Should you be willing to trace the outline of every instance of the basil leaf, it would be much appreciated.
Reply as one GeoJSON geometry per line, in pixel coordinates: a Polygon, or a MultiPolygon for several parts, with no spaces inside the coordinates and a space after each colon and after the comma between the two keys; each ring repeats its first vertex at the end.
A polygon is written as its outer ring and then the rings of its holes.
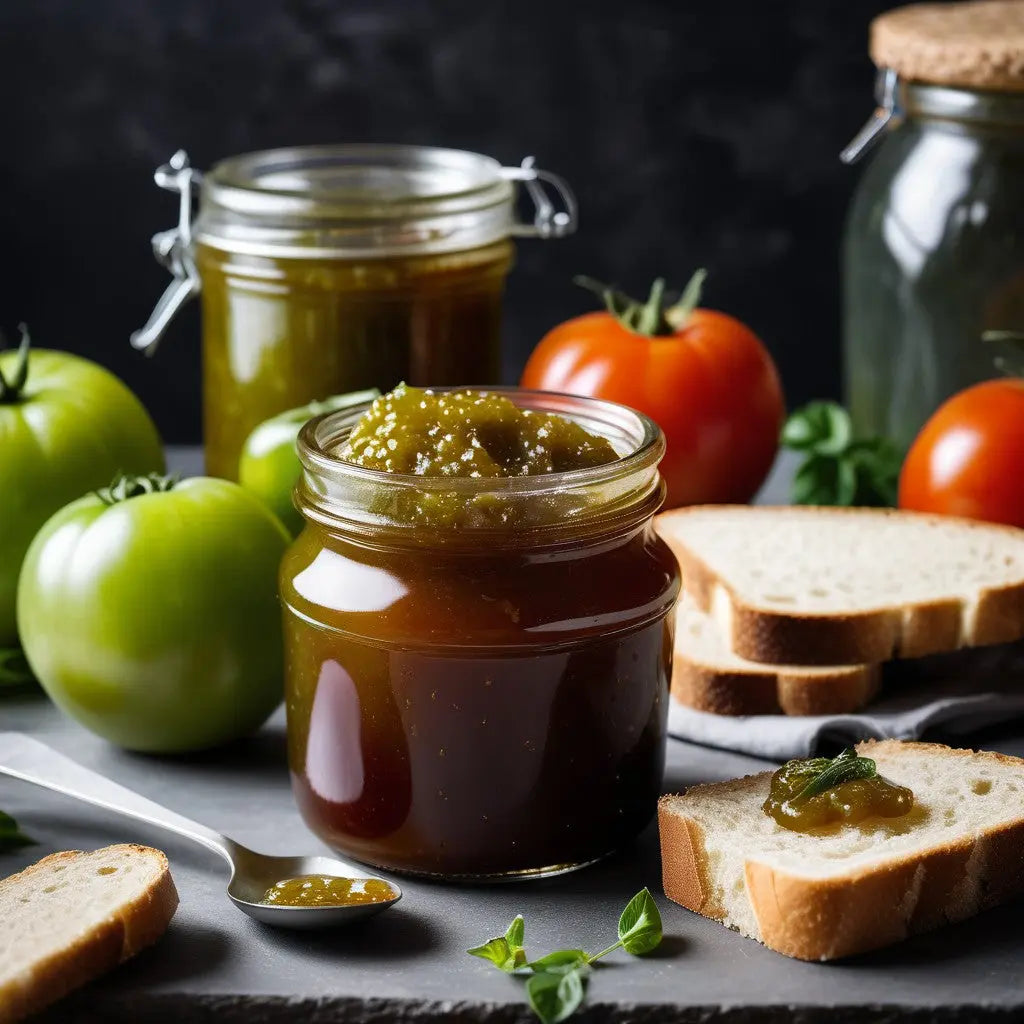
{"type": "Polygon", "coordinates": [[[875,777],[877,773],[877,766],[873,759],[858,756],[853,748],[848,748],[832,759],[814,775],[811,779],[789,802],[795,804],[808,800],[846,782],[875,777]]]}
{"type": "Polygon", "coordinates": [[[529,1005],[543,1024],[556,1024],[566,1019],[580,1007],[585,994],[585,981],[588,968],[580,967],[565,973],[540,972],[530,977],[526,986],[529,1005]]]}
{"type": "Polygon", "coordinates": [[[662,937],[662,923],[659,910],[649,890],[646,887],[630,900],[620,917],[618,928],[619,940],[627,953],[637,956],[650,952],[660,944],[662,937]]]}
{"type": "Polygon", "coordinates": [[[1,648],[0,653],[0,694],[7,690],[12,691],[35,685],[35,680],[24,655],[20,648],[1,648]]]}
{"type": "Polygon", "coordinates": [[[0,854],[28,845],[34,845],[35,841],[23,833],[14,818],[0,810],[0,854]]]}
{"type": "Polygon", "coordinates": [[[588,957],[585,951],[579,949],[555,951],[527,964],[529,968],[537,972],[563,973],[576,967],[588,963],[588,957]]]}
{"type": "Polygon", "coordinates": [[[791,449],[829,456],[835,456],[845,450],[852,438],[852,426],[848,412],[836,402],[815,401],[794,412],[787,420],[782,429],[781,444],[791,449]]]}
{"type": "Polygon", "coordinates": [[[467,950],[467,954],[489,961],[501,970],[510,973],[516,968],[515,958],[506,938],[502,936],[493,938],[484,944],[467,950]]]}
{"type": "Polygon", "coordinates": [[[835,505],[838,488],[838,460],[812,454],[803,462],[794,475],[791,496],[794,504],[803,505],[835,505]]]}
{"type": "Polygon", "coordinates": [[[511,951],[522,950],[524,941],[525,931],[524,919],[521,915],[517,915],[510,924],[505,934],[505,938],[511,951]]]}

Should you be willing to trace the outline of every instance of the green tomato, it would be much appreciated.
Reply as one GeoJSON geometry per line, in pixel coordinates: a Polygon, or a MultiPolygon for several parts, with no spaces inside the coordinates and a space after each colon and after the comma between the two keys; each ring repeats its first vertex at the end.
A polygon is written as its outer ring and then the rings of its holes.
{"type": "Polygon", "coordinates": [[[296,449],[296,441],[301,428],[315,416],[368,403],[380,395],[379,389],[372,389],[335,396],[284,412],[267,420],[255,428],[245,441],[240,458],[238,478],[241,485],[259,497],[281,520],[294,537],[303,529],[303,519],[293,503],[293,492],[301,474],[301,466],[296,449]]]}
{"type": "Polygon", "coordinates": [[[18,352],[0,352],[0,649],[17,645],[15,604],[18,573],[30,542],[43,523],[60,508],[89,491],[109,484],[116,474],[163,471],[164,456],[157,430],[140,402],[122,382],[96,364],[70,354],[43,350],[29,351],[26,334],[18,352]]]}
{"type": "Polygon", "coordinates": [[[174,479],[154,477],[128,479],[71,503],[51,518],[35,538],[26,557],[18,589],[18,620],[24,650],[34,674],[54,702],[72,718],[119,746],[138,751],[179,752],[208,748],[247,734],[261,725],[283,697],[282,630],[277,592],[277,569],[288,539],[280,522],[256,499],[236,484],[213,478],[174,479]]]}

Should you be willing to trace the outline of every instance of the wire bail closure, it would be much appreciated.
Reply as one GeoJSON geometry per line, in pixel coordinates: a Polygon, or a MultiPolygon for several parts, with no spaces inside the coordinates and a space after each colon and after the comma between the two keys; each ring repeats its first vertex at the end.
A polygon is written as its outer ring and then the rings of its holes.
{"type": "Polygon", "coordinates": [[[523,184],[535,207],[533,223],[514,222],[511,233],[518,237],[561,238],[574,232],[578,224],[578,205],[574,194],[566,181],[557,174],[537,168],[535,157],[527,155],[518,167],[501,167],[501,176],[507,180],[523,184]],[[559,210],[550,199],[545,185],[551,188],[563,208],[559,210]]]}
{"type": "Polygon", "coordinates": [[[902,118],[902,112],[899,103],[899,79],[896,71],[889,68],[878,68],[875,81],[875,97],[877,106],[869,119],[840,154],[840,160],[848,165],[857,161],[878,143],[886,130],[897,125],[902,118]]]}
{"type": "Polygon", "coordinates": [[[160,166],[154,173],[154,181],[160,188],[179,194],[179,221],[175,228],[159,232],[152,236],[152,248],[156,260],[170,271],[173,279],[162,294],[145,326],[132,334],[129,340],[132,346],[148,355],[152,355],[171,321],[181,308],[199,293],[201,287],[198,273],[191,254],[193,198],[202,180],[201,172],[191,166],[187,153],[179,149],[166,164],[160,166]]]}

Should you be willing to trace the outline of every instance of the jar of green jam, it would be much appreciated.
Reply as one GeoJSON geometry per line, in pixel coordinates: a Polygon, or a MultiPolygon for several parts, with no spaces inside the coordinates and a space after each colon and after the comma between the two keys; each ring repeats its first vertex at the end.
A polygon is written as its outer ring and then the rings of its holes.
{"type": "Polygon", "coordinates": [[[878,145],[857,187],[848,215],[842,254],[844,377],[845,399],[859,433],[886,435],[906,449],[935,408],[959,389],[996,375],[998,349],[982,340],[986,330],[1024,330],[1024,50],[1018,45],[1024,23],[1024,5],[1005,5],[991,18],[972,3],[910,6],[883,14],[872,26],[871,53],[879,67],[876,113],[842,156],[848,163],[878,145]],[[1013,6],[1015,25],[1003,24],[1013,6]]]}
{"type": "Polygon", "coordinates": [[[328,414],[306,424],[298,443],[303,469],[296,500],[308,524],[284,556],[280,576],[286,652],[285,686],[290,770],[298,806],[311,829],[339,851],[380,868],[441,878],[479,880],[550,875],[594,861],[631,841],[652,818],[661,786],[666,746],[673,608],[679,589],[679,566],[651,523],[665,493],[657,466],[665,448],[662,433],[650,419],[611,402],[538,392],[493,388],[493,393],[536,415],[527,428],[505,402],[469,411],[454,401],[446,406],[459,422],[447,431],[382,429],[391,413],[401,416],[416,404],[408,393],[381,400],[361,431],[410,464],[409,444],[424,444],[417,472],[383,471],[375,454],[355,462],[348,443],[364,410],[328,414]],[[468,439],[467,452],[480,441],[511,475],[448,476],[447,445],[468,439]],[[551,414],[566,418],[595,438],[535,421],[551,414]],[[527,458],[506,457],[516,430],[526,442],[527,458]],[[549,472],[541,448],[551,452],[557,467],[549,472]]]}
{"type": "Polygon", "coordinates": [[[207,472],[235,480],[242,443],[255,426],[274,414],[330,395],[370,387],[387,391],[403,380],[414,385],[492,384],[499,380],[502,297],[516,236],[560,237],[576,228],[575,200],[564,181],[526,161],[512,169],[480,154],[424,146],[339,145],[264,151],[225,159],[203,175],[191,167],[183,151],[156,172],[157,184],[180,195],[179,227],[153,237],[154,252],[175,276],[146,326],[132,337],[135,347],[151,352],[181,304],[199,293],[202,303],[203,418],[207,472]],[[523,185],[536,207],[532,224],[516,220],[518,185],[523,185]],[[198,212],[193,220],[193,196],[198,195],[198,212]]]}

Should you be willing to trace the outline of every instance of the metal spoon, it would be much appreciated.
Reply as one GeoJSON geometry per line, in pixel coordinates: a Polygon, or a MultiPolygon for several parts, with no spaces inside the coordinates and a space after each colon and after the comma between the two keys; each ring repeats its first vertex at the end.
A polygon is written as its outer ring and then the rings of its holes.
{"type": "Polygon", "coordinates": [[[396,883],[369,875],[362,869],[330,857],[279,857],[256,853],[225,836],[169,810],[84,767],[29,736],[14,732],[0,733],[0,773],[28,782],[169,830],[194,841],[219,854],[232,868],[227,895],[240,910],[265,924],[292,929],[319,929],[350,924],[393,906],[403,895],[396,883]],[[394,891],[394,897],[386,901],[345,906],[289,906],[260,903],[268,889],[280,880],[303,875],[315,875],[383,881],[394,891]]]}

